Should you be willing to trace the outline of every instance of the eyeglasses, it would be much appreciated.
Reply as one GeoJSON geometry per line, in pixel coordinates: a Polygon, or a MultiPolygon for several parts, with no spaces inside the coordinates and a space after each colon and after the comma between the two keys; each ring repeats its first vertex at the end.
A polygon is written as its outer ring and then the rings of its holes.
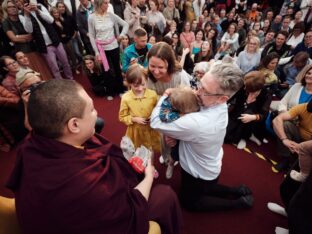
{"type": "Polygon", "coordinates": [[[199,91],[205,96],[226,96],[225,94],[217,93],[210,93],[206,91],[200,82],[199,82],[198,86],[196,87],[198,87],[198,91],[199,91]]]}
{"type": "Polygon", "coordinates": [[[8,66],[6,67],[11,66],[17,64],[17,61],[14,61],[5,65],[8,66]]]}

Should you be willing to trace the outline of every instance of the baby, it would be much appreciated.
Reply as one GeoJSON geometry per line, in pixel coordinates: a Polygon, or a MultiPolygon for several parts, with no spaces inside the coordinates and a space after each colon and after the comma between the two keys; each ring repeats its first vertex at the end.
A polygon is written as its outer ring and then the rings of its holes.
{"type": "MultiPolygon", "coordinates": [[[[179,88],[173,88],[171,94],[162,102],[160,111],[159,116],[161,121],[169,123],[178,119],[184,115],[190,113],[199,111],[200,107],[198,103],[198,100],[195,94],[190,87],[181,87],[179,88]]],[[[166,174],[166,178],[168,179],[172,178],[174,161],[179,161],[179,146],[178,141],[175,146],[167,150],[171,152],[171,158],[168,163],[168,166],[166,174]]],[[[165,145],[166,148],[170,146],[165,145]]]]}
{"type": "Polygon", "coordinates": [[[171,93],[170,96],[165,99],[164,100],[161,106],[161,108],[159,116],[162,122],[171,122],[175,120],[176,120],[185,114],[199,111],[199,107],[198,100],[191,88],[187,87],[181,87],[179,88],[173,88],[171,93]]]}

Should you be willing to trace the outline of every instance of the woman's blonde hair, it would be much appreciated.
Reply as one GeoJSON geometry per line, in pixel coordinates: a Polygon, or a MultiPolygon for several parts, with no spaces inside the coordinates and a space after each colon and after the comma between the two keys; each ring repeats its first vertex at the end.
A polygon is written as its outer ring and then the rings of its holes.
{"type": "Polygon", "coordinates": [[[244,50],[247,51],[248,43],[251,43],[249,42],[254,41],[256,44],[256,52],[258,52],[260,47],[260,42],[259,38],[255,36],[251,36],[251,37],[247,39],[247,45],[246,45],[244,50]]]}
{"type": "Polygon", "coordinates": [[[5,0],[3,1],[1,6],[3,15],[2,16],[2,20],[4,20],[8,18],[7,10],[7,6],[9,2],[13,3],[15,5],[16,7],[16,5],[15,1],[11,0],[5,0]]]}
{"type": "Polygon", "coordinates": [[[306,65],[299,73],[296,77],[296,82],[301,83],[303,87],[304,86],[306,85],[305,77],[308,72],[312,69],[312,64],[308,65],[306,65]]]}

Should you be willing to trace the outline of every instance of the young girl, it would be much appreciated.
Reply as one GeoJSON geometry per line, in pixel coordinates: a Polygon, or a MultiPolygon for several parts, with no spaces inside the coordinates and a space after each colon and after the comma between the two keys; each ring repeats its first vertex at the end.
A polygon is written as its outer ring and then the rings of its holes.
{"type": "Polygon", "coordinates": [[[107,76],[104,77],[104,74],[102,70],[101,64],[98,63],[94,55],[86,55],[83,59],[83,68],[84,72],[87,76],[91,84],[93,92],[98,96],[107,96],[107,100],[113,100],[112,94],[113,95],[114,94],[113,89],[113,88],[110,81],[113,77],[107,76]]]}
{"type": "Polygon", "coordinates": [[[128,91],[122,96],[119,113],[119,120],[124,123],[127,127],[126,135],[131,139],[136,149],[142,145],[148,148],[152,148],[153,151],[160,152],[160,138],[159,133],[150,128],[149,119],[153,109],[157,103],[157,95],[155,91],[146,88],[147,78],[147,72],[140,64],[135,64],[130,66],[126,74],[126,79],[128,86],[130,90],[128,91]]]}

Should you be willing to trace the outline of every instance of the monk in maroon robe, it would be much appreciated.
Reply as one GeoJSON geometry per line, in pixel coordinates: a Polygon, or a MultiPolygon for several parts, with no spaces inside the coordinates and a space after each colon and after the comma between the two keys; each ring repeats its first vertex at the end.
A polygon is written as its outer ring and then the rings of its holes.
{"type": "Polygon", "coordinates": [[[51,80],[40,85],[31,93],[28,106],[29,122],[33,130],[30,136],[20,147],[18,151],[16,165],[8,184],[15,194],[17,214],[23,233],[28,234],[97,234],[110,233],[117,234],[122,233],[147,234],[149,227],[149,220],[156,221],[161,227],[163,233],[176,234],[181,233],[181,210],[176,196],[170,187],[163,185],[158,185],[152,188],[154,168],[149,161],[145,171],[145,177],[141,180],[123,156],[120,148],[110,143],[99,135],[94,136],[94,129],[97,113],[93,106],[92,100],[78,83],[67,80],[51,80]]]}

